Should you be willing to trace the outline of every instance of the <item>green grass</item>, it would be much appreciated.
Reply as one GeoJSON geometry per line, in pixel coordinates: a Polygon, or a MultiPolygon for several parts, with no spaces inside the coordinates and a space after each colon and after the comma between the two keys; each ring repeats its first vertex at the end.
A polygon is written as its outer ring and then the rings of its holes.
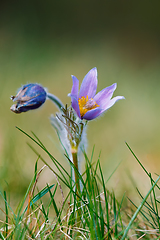
{"type": "MultiPolygon", "coordinates": [[[[146,169],[126,142],[128,148],[147,176],[150,183],[150,190],[143,196],[138,189],[138,194],[140,198],[139,205],[134,204],[130,198],[128,201],[125,193],[120,201],[116,200],[115,192],[107,189],[108,182],[113,174],[105,181],[100,161],[100,156],[97,161],[93,161],[94,147],[90,159],[84,151],[85,169],[81,175],[79,172],[79,179],[81,183],[81,191],[77,193],[75,186],[70,174],[66,170],[54,157],[35,134],[31,136],[19,128],[17,128],[43,150],[45,154],[49,156],[51,163],[46,162],[38,152],[34,148],[33,143],[31,147],[38,157],[35,166],[34,175],[22,200],[17,205],[16,210],[11,207],[8,197],[9,193],[0,191],[0,197],[4,207],[1,206],[1,212],[3,216],[0,228],[0,238],[5,239],[92,239],[159,239],[160,224],[159,219],[159,202],[158,198],[160,188],[158,184],[159,176],[155,181],[152,176],[146,169]],[[47,184],[45,188],[39,190],[38,183],[46,166],[56,175],[57,183],[49,185],[47,184]],[[62,202],[57,200],[56,195],[60,189],[62,202]],[[44,166],[38,170],[39,161],[43,162],[44,166]],[[64,192],[64,187],[68,190],[64,192]],[[80,215],[76,213],[80,210],[80,215]]],[[[71,169],[75,166],[69,161],[71,169]]],[[[119,172],[119,167],[115,169],[119,172]]]]}

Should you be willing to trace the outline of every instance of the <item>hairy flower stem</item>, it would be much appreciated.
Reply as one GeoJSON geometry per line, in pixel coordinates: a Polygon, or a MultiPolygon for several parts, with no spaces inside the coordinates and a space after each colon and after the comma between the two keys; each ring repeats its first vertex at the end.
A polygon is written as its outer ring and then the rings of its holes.
{"type": "Polygon", "coordinates": [[[78,195],[79,195],[81,190],[80,187],[80,183],[78,173],[79,172],[78,165],[77,149],[73,148],[75,149],[72,149],[72,153],[73,163],[76,169],[74,169],[75,180],[76,186],[76,191],[77,207],[77,224],[78,226],[76,227],[79,227],[79,223],[78,225],[79,222],[80,224],[81,214],[82,216],[81,209],[80,199],[78,195]]]}
{"type": "Polygon", "coordinates": [[[48,93],[47,94],[48,99],[50,99],[53,103],[54,101],[55,106],[56,105],[61,111],[63,107],[64,109],[64,105],[63,104],[58,97],[57,98],[54,94],[48,93]]]}

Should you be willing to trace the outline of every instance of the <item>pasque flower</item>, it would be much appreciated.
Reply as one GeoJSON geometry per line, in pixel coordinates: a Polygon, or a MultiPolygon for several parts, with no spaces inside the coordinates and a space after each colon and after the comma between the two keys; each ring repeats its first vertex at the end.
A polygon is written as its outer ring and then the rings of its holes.
{"type": "Polygon", "coordinates": [[[10,110],[16,113],[26,112],[40,107],[45,101],[47,96],[47,94],[43,87],[38,84],[26,84],[28,85],[24,85],[19,91],[16,96],[11,96],[11,100],[12,98],[13,102],[17,102],[17,103],[11,106],[10,110]]]}
{"type": "Polygon", "coordinates": [[[98,80],[97,79],[97,68],[93,68],[88,72],[84,78],[79,91],[79,81],[76,77],[72,75],[73,84],[71,92],[69,95],[71,98],[72,106],[75,111],[80,119],[92,120],[99,116],[105,111],[114,105],[117,100],[124,99],[124,97],[123,96],[119,96],[112,98],[112,96],[117,86],[116,82],[114,84],[110,86],[105,88],[96,94],[98,80]]]}

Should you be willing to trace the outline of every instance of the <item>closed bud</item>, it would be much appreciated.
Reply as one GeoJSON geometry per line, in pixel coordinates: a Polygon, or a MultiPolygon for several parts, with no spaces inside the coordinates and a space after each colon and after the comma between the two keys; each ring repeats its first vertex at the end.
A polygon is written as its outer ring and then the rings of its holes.
{"type": "Polygon", "coordinates": [[[19,91],[16,96],[11,96],[11,100],[13,100],[13,102],[17,102],[17,103],[11,106],[10,110],[16,113],[26,112],[40,107],[45,101],[47,96],[47,94],[43,87],[38,84],[26,84],[28,85],[24,85],[19,91]]]}

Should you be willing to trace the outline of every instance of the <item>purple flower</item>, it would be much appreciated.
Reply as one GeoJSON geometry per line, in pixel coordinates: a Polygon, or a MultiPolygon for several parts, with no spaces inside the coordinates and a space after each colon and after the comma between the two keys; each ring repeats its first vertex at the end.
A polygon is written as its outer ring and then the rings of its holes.
{"type": "Polygon", "coordinates": [[[73,108],[77,114],[80,119],[92,120],[99,116],[105,111],[114,105],[117,100],[124,99],[124,97],[122,96],[118,96],[111,99],[112,96],[117,86],[116,82],[114,84],[110,86],[105,88],[98,93],[96,94],[98,80],[97,79],[97,68],[93,68],[88,72],[84,78],[79,91],[79,81],[76,77],[72,75],[73,84],[71,92],[69,95],[71,97],[72,105],[73,108]]]}
{"type": "Polygon", "coordinates": [[[30,110],[32,110],[38,108],[45,102],[47,94],[43,87],[37,84],[26,84],[28,85],[24,85],[19,91],[16,96],[11,96],[11,98],[13,101],[13,102],[17,101],[17,103],[11,106],[10,110],[16,113],[26,112],[30,110]]]}

